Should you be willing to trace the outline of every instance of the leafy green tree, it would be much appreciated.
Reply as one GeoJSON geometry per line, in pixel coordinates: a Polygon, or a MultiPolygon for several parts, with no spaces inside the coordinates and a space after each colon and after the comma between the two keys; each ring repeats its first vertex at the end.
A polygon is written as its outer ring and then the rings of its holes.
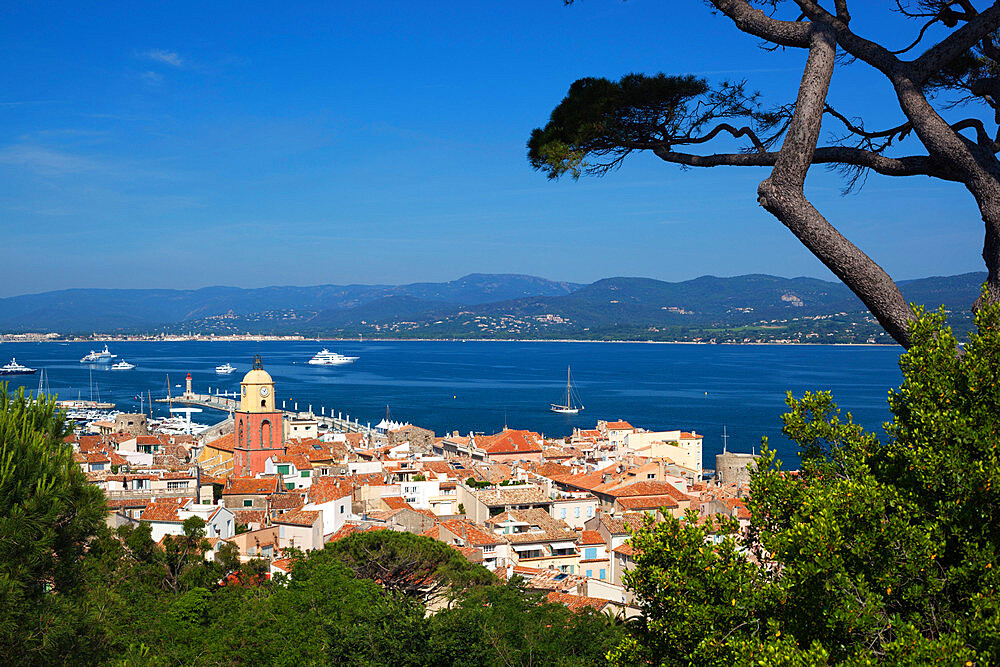
{"type": "Polygon", "coordinates": [[[813,665],[817,662],[923,664],[943,659],[950,664],[991,664],[1000,660],[1000,580],[996,562],[1000,551],[1000,457],[997,446],[1000,423],[1000,308],[992,304],[976,314],[977,331],[960,351],[942,313],[921,313],[912,327],[913,347],[900,359],[904,383],[889,396],[892,419],[884,442],[840,414],[828,393],[807,393],[801,400],[789,397],[783,432],[800,445],[801,470],[789,474],[766,446],[757,472],[751,475],[751,525],[746,535],[735,532],[733,523],[722,527],[720,543],[712,544],[709,526],[697,524],[694,517],[647,526],[633,537],[636,569],[625,577],[643,607],[645,623],[611,654],[619,664],[739,664],[758,661],[813,665]]]}
{"type": "Polygon", "coordinates": [[[473,587],[495,582],[495,576],[482,566],[472,564],[456,549],[439,541],[410,533],[384,530],[355,533],[345,538],[326,545],[327,550],[351,569],[359,577],[375,581],[392,593],[403,593],[427,603],[441,596],[454,597],[473,587]]]}
{"type": "Polygon", "coordinates": [[[629,74],[616,81],[591,77],[575,81],[544,127],[534,130],[527,145],[531,166],[552,178],[607,173],[635,151],[646,151],[671,164],[697,168],[725,166],[770,168],[770,174],[757,187],[755,200],[778,220],[861,299],[888,333],[904,347],[912,345],[909,326],[916,316],[887,272],[839,231],[807,198],[803,185],[812,164],[830,165],[846,174],[848,190],[872,172],[889,177],[926,177],[960,183],[978,205],[986,229],[982,253],[988,274],[982,302],[1000,301],[1000,143],[997,133],[1000,105],[1000,43],[1000,6],[981,0],[917,0],[892,3],[882,9],[885,21],[913,19],[911,45],[896,51],[853,29],[849,6],[866,4],[847,0],[708,0],[712,9],[767,49],[802,53],[802,75],[796,75],[797,100],[781,100],[767,107],[743,81],[714,83],[688,74],[629,74]],[[899,116],[889,127],[874,128],[863,120],[872,110],[856,95],[845,96],[842,107],[829,91],[836,72],[848,63],[875,74],[895,93],[899,116]],[[828,122],[837,129],[825,138],[821,131],[828,122]]]}
{"type": "Polygon", "coordinates": [[[195,576],[202,573],[196,571],[205,565],[205,552],[210,548],[210,544],[206,538],[205,522],[201,517],[193,516],[186,519],[182,524],[183,534],[179,536],[168,535],[164,539],[164,555],[163,562],[164,574],[163,585],[176,593],[180,591],[182,577],[186,575],[195,576]]]}
{"type": "Polygon", "coordinates": [[[85,623],[85,608],[77,608],[83,557],[89,539],[95,535],[102,524],[106,510],[102,491],[88,482],[63,439],[70,431],[52,398],[27,396],[23,388],[11,393],[6,383],[0,385],[0,654],[21,657],[29,662],[47,662],[74,650],[84,638],[74,638],[77,623],[85,623]]]}
{"type": "Polygon", "coordinates": [[[430,664],[463,666],[486,665],[582,665],[603,663],[605,654],[621,638],[621,630],[609,616],[591,611],[573,612],[562,605],[544,603],[541,594],[527,593],[516,578],[508,584],[481,588],[472,592],[453,608],[440,611],[429,619],[430,626],[426,653],[430,664]]]}

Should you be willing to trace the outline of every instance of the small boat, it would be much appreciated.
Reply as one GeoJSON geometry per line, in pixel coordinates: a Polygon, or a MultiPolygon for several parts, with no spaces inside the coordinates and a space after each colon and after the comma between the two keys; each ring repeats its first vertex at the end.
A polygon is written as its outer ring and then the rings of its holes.
{"type": "Polygon", "coordinates": [[[308,364],[315,365],[340,365],[352,363],[360,357],[342,355],[338,353],[329,351],[325,347],[321,352],[317,353],[313,358],[308,361],[308,364]]]}
{"type": "Polygon", "coordinates": [[[16,359],[12,358],[11,362],[1,367],[0,368],[0,375],[6,376],[15,375],[28,375],[36,373],[38,369],[31,368],[17,363],[16,359]]]}
{"type": "Polygon", "coordinates": [[[111,366],[111,370],[133,370],[136,366],[124,360],[119,361],[111,366]]]}
{"type": "Polygon", "coordinates": [[[92,364],[99,363],[110,363],[113,358],[118,356],[110,352],[106,344],[103,351],[96,351],[92,350],[86,355],[80,359],[80,363],[88,363],[92,364]]]}
{"type": "Polygon", "coordinates": [[[567,380],[565,401],[562,403],[554,403],[550,404],[550,410],[557,413],[564,414],[577,414],[585,408],[576,396],[577,400],[575,404],[573,400],[575,393],[572,387],[570,377],[570,368],[568,365],[567,370],[567,380]]]}
{"type": "Polygon", "coordinates": [[[237,370],[235,366],[233,366],[227,362],[226,364],[217,366],[215,369],[216,373],[222,375],[227,375],[232,373],[237,370]]]}

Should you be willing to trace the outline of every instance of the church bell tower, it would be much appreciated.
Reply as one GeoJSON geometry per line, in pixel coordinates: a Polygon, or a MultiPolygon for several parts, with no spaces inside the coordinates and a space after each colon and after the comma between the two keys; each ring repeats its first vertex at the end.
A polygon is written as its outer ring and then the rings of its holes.
{"type": "Polygon", "coordinates": [[[284,434],[282,413],[275,409],[274,382],[270,375],[264,370],[261,358],[258,354],[253,361],[252,369],[246,374],[241,383],[241,406],[234,414],[235,429],[234,464],[233,475],[247,477],[263,473],[265,462],[269,457],[285,453],[283,440],[284,434]]]}

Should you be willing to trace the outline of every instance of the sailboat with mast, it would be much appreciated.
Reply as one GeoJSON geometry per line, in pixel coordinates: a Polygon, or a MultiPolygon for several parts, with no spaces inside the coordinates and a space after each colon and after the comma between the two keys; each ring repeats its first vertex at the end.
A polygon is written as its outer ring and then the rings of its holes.
{"type": "Polygon", "coordinates": [[[565,399],[563,403],[550,403],[550,411],[562,414],[577,414],[584,409],[583,405],[571,384],[571,377],[570,368],[568,365],[567,370],[567,382],[565,399]]]}

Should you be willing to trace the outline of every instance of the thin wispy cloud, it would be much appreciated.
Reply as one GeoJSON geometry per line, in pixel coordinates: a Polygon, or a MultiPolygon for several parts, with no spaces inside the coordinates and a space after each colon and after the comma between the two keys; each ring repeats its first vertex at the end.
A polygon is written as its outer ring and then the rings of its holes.
{"type": "Polygon", "coordinates": [[[163,77],[159,73],[151,71],[144,71],[140,76],[142,80],[145,84],[154,86],[158,85],[163,82],[163,77]]]}
{"type": "Polygon", "coordinates": [[[184,62],[178,53],[172,51],[160,49],[152,49],[140,54],[146,58],[164,64],[179,68],[183,66],[184,62]]]}
{"type": "Polygon", "coordinates": [[[46,175],[54,175],[87,172],[98,168],[98,164],[89,158],[66,152],[35,145],[25,144],[16,144],[0,149],[0,164],[13,165],[46,175]]]}

